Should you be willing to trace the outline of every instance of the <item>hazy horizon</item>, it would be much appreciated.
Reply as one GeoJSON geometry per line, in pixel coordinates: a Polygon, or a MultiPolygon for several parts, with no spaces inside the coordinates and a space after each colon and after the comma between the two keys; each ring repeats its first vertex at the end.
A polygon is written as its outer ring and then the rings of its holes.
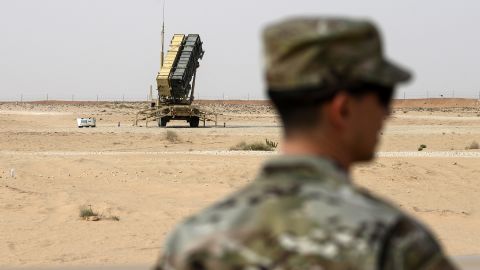
{"type": "MultiPolygon", "coordinates": [[[[196,1],[192,0],[176,1],[166,0],[166,48],[174,33],[199,33],[204,43],[205,55],[200,64],[196,85],[196,99],[263,99],[261,30],[266,24],[289,16],[300,15],[340,15],[371,19],[379,25],[383,34],[388,58],[414,71],[414,81],[397,89],[397,98],[449,97],[470,98],[480,98],[480,84],[475,75],[479,59],[480,37],[476,32],[480,19],[476,14],[480,3],[472,1],[466,2],[437,1],[429,0],[420,2],[411,0],[392,2],[378,0],[354,1],[318,1],[298,0],[294,4],[286,0],[276,0],[231,2],[216,0],[196,1]]],[[[4,60],[0,68],[0,100],[6,101],[31,100],[45,100],[47,93],[50,100],[72,100],[93,100],[120,100],[146,100],[150,84],[155,89],[155,77],[160,65],[160,38],[162,15],[162,0],[129,1],[125,0],[41,0],[1,0],[0,5],[0,59],[4,60]]]]}

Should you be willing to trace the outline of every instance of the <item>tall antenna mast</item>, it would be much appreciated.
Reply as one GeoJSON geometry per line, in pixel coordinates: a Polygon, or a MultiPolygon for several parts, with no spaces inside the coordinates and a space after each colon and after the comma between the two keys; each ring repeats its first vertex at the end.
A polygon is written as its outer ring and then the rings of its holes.
{"type": "Polygon", "coordinates": [[[165,2],[166,0],[163,1],[162,19],[162,24],[161,41],[162,45],[161,46],[161,59],[160,68],[162,68],[164,63],[164,34],[165,36],[164,28],[165,10],[165,2]]]}

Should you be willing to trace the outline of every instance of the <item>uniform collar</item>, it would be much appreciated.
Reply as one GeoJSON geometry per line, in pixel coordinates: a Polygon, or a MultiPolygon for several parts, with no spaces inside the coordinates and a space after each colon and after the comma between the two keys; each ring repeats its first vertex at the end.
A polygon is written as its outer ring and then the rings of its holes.
{"type": "Polygon", "coordinates": [[[295,155],[282,155],[282,156],[269,160],[264,164],[260,174],[260,179],[264,178],[268,179],[277,176],[292,178],[307,178],[311,180],[316,180],[329,179],[338,182],[337,184],[350,184],[351,182],[348,173],[335,161],[329,158],[321,156],[295,155]]]}

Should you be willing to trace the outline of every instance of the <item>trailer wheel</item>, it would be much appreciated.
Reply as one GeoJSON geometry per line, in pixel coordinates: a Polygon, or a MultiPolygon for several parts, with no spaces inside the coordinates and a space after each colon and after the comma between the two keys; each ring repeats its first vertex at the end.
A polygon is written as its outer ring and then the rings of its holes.
{"type": "Polygon", "coordinates": [[[159,120],[158,125],[159,123],[159,127],[166,127],[168,120],[166,117],[161,117],[159,120]]]}
{"type": "Polygon", "coordinates": [[[191,128],[192,127],[198,127],[199,125],[199,117],[191,117],[189,123],[191,128]]]}

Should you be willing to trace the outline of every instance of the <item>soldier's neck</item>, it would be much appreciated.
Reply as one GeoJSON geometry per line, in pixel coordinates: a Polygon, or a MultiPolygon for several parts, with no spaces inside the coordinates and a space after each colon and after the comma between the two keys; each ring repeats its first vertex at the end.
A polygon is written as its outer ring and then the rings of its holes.
{"type": "Polygon", "coordinates": [[[301,155],[320,156],[328,158],[333,160],[339,164],[348,174],[352,163],[347,151],[341,148],[343,144],[337,142],[333,139],[324,137],[320,137],[313,138],[305,136],[294,136],[296,135],[285,138],[282,144],[281,152],[286,155],[301,155]]]}

